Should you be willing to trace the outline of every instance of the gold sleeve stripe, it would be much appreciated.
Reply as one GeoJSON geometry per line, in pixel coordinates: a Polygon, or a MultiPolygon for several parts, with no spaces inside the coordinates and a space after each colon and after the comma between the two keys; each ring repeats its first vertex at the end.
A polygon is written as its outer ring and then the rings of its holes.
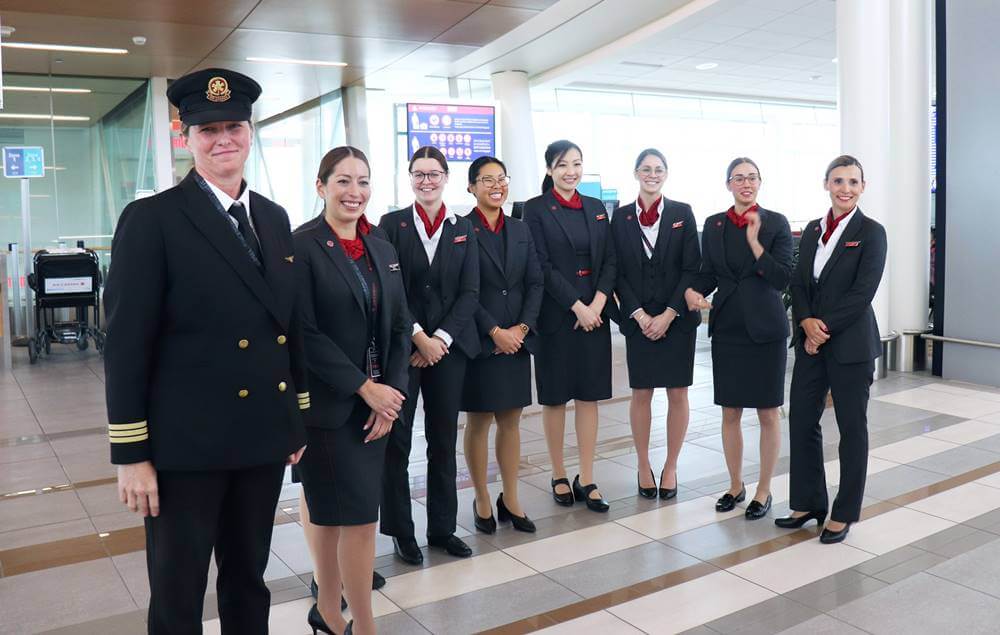
{"type": "Polygon", "coordinates": [[[138,442],[143,441],[148,439],[148,434],[145,433],[140,435],[122,438],[111,437],[110,440],[111,443],[127,443],[138,442]]]}
{"type": "Polygon", "coordinates": [[[309,399],[310,394],[307,392],[304,393],[297,393],[297,396],[299,400],[305,399],[309,399]]]}
{"type": "Polygon", "coordinates": [[[141,428],[143,429],[124,431],[109,431],[109,436],[115,438],[123,438],[135,436],[148,433],[148,428],[141,428]]]}
{"type": "Polygon", "coordinates": [[[147,421],[140,421],[135,423],[113,424],[109,424],[109,429],[112,430],[124,431],[125,430],[134,430],[143,429],[147,427],[147,421]]]}
{"type": "Polygon", "coordinates": [[[310,404],[307,400],[306,402],[300,402],[299,404],[300,410],[310,409],[310,404]]]}

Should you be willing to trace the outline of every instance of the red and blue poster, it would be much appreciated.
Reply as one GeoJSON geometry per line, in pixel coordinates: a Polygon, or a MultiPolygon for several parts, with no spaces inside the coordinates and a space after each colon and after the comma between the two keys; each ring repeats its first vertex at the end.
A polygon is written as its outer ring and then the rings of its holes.
{"type": "Polygon", "coordinates": [[[496,123],[495,108],[488,106],[480,106],[445,104],[407,103],[407,159],[411,158],[414,152],[421,147],[434,146],[441,150],[449,161],[471,162],[482,156],[496,156],[496,123]]]}

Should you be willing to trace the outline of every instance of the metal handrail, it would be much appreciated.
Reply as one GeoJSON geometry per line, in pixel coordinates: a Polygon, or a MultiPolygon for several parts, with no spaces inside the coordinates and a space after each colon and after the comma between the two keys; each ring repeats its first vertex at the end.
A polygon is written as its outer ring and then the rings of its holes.
{"type": "Polygon", "coordinates": [[[1000,349],[1000,343],[987,342],[976,340],[935,335],[930,334],[926,334],[922,337],[928,340],[944,342],[991,348],[996,348],[1000,349]]]}

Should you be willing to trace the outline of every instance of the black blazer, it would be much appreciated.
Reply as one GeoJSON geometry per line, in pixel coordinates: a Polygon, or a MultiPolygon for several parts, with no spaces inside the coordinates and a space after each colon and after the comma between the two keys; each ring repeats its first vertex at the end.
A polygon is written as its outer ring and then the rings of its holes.
{"type": "MultiPolygon", "coordinates": [[[[524,219],[531,232],[543,275],[545,292],[539,316],[539,332],[545,334],[573,324],[576,319],[570,307],[580,298],[573,281],[577,269],[575,252],[568,233],[558,215],[551,213],[560,207],[550,190],[525,202],[524,219]]],[[[618,308],[613,296],[616,280],[616,253],[607,212],[602,202],[591,197],[581,196],[590,234],[591,271],[596,281],[595,289],[604,293],[608,297],[602,317],[618,321],[618,308]]]]}
{"type": "MultiPolygon", "coordinates": [[[[310,379],[312,408],[306,418],[305,425],[334,429],[346,423],[352,411],[363,400],[355,393],[368,378],[365,368],[358,363],[365,359],[368,343],[365,298],[357,276],[336,237],[327,224],[310,221],[296,230],[294,234],[301,311],[310,379]]],[[[362,238],[378,281],[379,318],[375,335],[383,374],[381,381],[406,395],[408,388],[408,361],[411,349],[412,324],[409,319],[398,258],[392,245],[372,233],[362,238]]],[[[367,266],[363,259],[358,266],[367,266]]]]}
{"type": "MultiPolygon", "coordinates": [[[[317,225],[322,225],[326,226],[325,212],[321,211],[317,216],[310,219],[295,229],[293,233],[297,233],[314,227],[317,225]]],[[[371,225],[369,235],[388,241],[388,237],[383,229],[376,225],[371,225]]]]}
{"type": "Polygon", "coordinates": [[[279,462],[306,443],[299,409],[310,407],[301,332],[297,311],[293,247],[288,218],[282,207],[251,191],[250,211],[262,250],[264,273],[259,272],[230,222],[195,181],[192,171],[180,184],[154,196],[128,204],[119,220],[112,245],[112,262],[103,294],[108,324],[104,356],[112,463],[123,464],[151,460],[159,470],[226,470],[279,462]]]}
{"type": "Polygon", "coordinates": [[[798,263],[790,284],[795,332],[793,343],[805,343],[804,331],[798,326],[803,319],[812,317],[822,320],[830,331],[831,339],[823,346],[830,347],[837,361],[844,364],[868,362],[881,355],[880,333],[871,304],[882,277],[887,255],[887,237],[884,227],[876,221],[863,215],[859,207],[843,232],[817,283],[813,283],[813,266],[821,232],[820,219],[811,221],[803,231],[800,243],[798,263]]]}
{"type": "MultiPolygon", "coordinates": [[[[490,357],[495,346],[489,332],[495,327],[507,328],[516,324],[523,323],[531,329],[525,339],[524,346],[530,352],[534,352],[535,333],[537,329],[537,320],[544,290],[544,283],[535,248],[528,226],[517,218],[505,217],[504,228],[506,245],[504,254],[500,254],[491,241],[477,241],[480,261],[480,279],[479,302],[474,322],[466,328],[475,330],[481,348],[480,357],[490,357]]],[[[489,232],[476,213],[472,212],[466,216],[472,225],[474,233],[489,232]]]]}
{"type": "Polygon", "coordinates": [[[678,315],[671,327],[689,331],[697,328],[701,321],[700,311],[689,311],[684,296],[685,290],[692,285],[700,270],[701,258],[696,222],[691,208],[688,204],[664,199],[663,211],[659,220],[659,231],[652,258],[658,275],[646,281],[643,275],[643,262],[646,258],[636,204],[632,203],[614,210],[611,225],[617,256],[617,273],[616,292],[620,305],[621,320],[619,324],[622,334],[629,336],[642,332],[636,321],[630,318],[631,314],[641,308],[651,315],[658,315],[668,307],[673,308],[678,315]],[[653,300],[644,304],[642,300],[648,287],[653,289],[653,300]]]}
{"type": "Polygon", "coordinates": [[[445,220],[438,231],[442,233],[436,254],[431,264],[425,289],[419,289],[413,274],[418,259],[427,259],[422,243],[413,224],[414,212],[412,206],[383,215],[379,224],[398,253],[411,321],[419,322],[429,337],[440,327],[453,338],[453,343],[471,359],[480,353],[479,340],[474,331],[466,327],[473,322],[478,305],[479,281],[479,257],[475,235],[468,219],[457,216],[454,223],[445,220]]]}
{"type": "Polygon", "coordinates": [[[717,313],[727,301],[740,302],[751,340],[756,343],[766,343],[786,338],[789,334],[787,313],[780,294],[788,285],[791,273],[793,249],[792,237],[788,221],[782,214],[759,207],[761,223],[758,239],[765,251],[756,262],[750,254],[739,271],[732,271],[727,263],[724,247],[723,229],[728,220],[725,212],[712,215],[706,220],[702,235],[702,269],[693,288],[706,296],[716,289],[709,318],[709,335],[711,336],[717,313]]]}

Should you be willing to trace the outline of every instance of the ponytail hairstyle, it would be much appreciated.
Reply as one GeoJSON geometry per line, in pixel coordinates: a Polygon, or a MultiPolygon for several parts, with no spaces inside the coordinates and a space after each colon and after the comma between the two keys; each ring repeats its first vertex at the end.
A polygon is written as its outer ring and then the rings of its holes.
{"type": "Polygon", "coordinates": [[[748,157],[737,157],[730,162],[727,168],[726,175],[726,183],[728,184],[734,169],[741,164],[746,163],[752,165],[757,171],[759,179],[762,181],[762,175],[760,170],[755,161],[748,157]]]}
{"type": "Polygon", "coordinates": [[[861,174],[861,180],[863,184],[865,181],[863,168],[858,159],[853,156],[844,154],[834,159],[828,166],[825,173],[824,181],[828,181],[830,173],[836,168],[843,167],[857,166],[861,174]]]}
{"type": "MultiPolygon", "coordinates": [[[[582,157],[582,151],[578,145],[568,140],[558,140],[548,145],[544,155],[547,169],[551,169],[566,155],[569,150],[574,149],[578,151],[582,157]]],[[[554,185],[552,177],[547,174],[543,180],[542,185],[542,194],[552,189],[554,185]]]]}
{"type": "Polygon", "coordinates": [[[361,160],[371,172],[369,161],[363,151],[352,146],[345,145],[337,147],[331,150],[324,155],[320,162],[317,175],[317,180],[325,184],[327,180],[333,172],[338,164],[344,160],[352,157],[361,160]]]}
{"type": "Polygon", "coordinates": [[[634,170],[637,171],[644,160],[649,156],[655,156],[663,163],[664,169],[668,169],[668,165],[665,156],[658,150],[654,148],[648,148],[640,152],[635,162],[634,170]]]}
{"type": "Polygon", "coordinates": [[[450,173],[447,160],[444,154],[437,147],[431,146],[424,146],[414,152],[409,163],[408,171],[412,172],[415,161],[419,159],[427,158],[436,160],[440,165],[442,171],[446,174],[450,173]]]}
{"type": "Polygon", "coordinates": [[[484,166],[491,164],[496,164],[500,166],[506,175],[506,165],[499,159],[492,156],[481,156],[471,163],[468,172],[468,183],[470,187],[475,185],[481,171],[484,166]]]}

